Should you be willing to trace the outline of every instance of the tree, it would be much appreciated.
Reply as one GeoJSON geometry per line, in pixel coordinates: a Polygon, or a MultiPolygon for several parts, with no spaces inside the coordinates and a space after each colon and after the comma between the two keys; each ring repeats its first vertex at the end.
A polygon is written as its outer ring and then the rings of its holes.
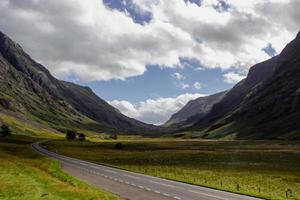
{"type": "Polygon", "coordinates": [[[81,133],[80,133],[78,137],[78,140],[81,141],[85,141],[86,137],[85,134],[81,133]]]}
{"type": "Polygon", "coordinates": [[[75,140],[76,138],[76,132],[71,130],[68,130],[66,134],[66,139],[69,140],[75,140]]]}
{"type": "Polygon", "coordinates": [[[3,124],[1,127],[1,129],[0,134],[4,137],[10,135],[11,135],[11,131],[8,125],[3,124]]]}

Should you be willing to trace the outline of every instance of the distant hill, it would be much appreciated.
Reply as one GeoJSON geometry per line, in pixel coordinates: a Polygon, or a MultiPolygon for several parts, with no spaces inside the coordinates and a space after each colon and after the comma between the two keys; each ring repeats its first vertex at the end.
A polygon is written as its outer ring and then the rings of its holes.
{"type": "Polygon", "coordinates": [[[14,112],[34,121],[51,126],[53,128],[61,130],[68,128],[74,128],[105,132],[118,132],[129,133],[154,134],[159,128],[149,125],[128,117],[122,114],[116,109],[97,96],[90,88],[59,80],[53,77],[46,68],[32,59],[29,55],[25,53],[21,47],[7,36],[0,32],[0,108],[14,112]]]}
{"type": "Polygon", "coordinates": [[[194,100],[189,101],[183,108],[176,113],[172,115],[170,119],[162,126],[167,127],[182,127],[192,125],[199,120],[212,109],[213,105],[219,102],[226,95],[227,91],[226,91],[208,96],[202,97],[200,97],[194,100]]]}
{"type": "Polygon", "coordinates": [[[250,70],[246,79],[240,82],[226,94],[222,100],[214,105],[209,113],[208,113],[192,126],[189,130],[198,131],[201,136],[205,138],[218,138],[229,137],[241,139],[291,139],[300,138],[300,125],[299,121],[300,117],[300,32],[294,40],[288,44],[279,55],[271,59],[253,66],[250,70]]]}

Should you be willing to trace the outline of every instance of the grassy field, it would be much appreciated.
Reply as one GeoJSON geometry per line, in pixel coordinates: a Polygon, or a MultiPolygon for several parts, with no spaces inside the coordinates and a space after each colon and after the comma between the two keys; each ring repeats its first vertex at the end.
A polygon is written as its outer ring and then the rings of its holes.
{"type": "Polygon", "coordinates": [[[11,136],[7,138],[0,138],[0,200],[10,200],[14,199],[31,200],[44,199],[59,200],[68,199],[72,200],[77,199],[96,200],[117,200],[118,198],[105,192],[100,191],[83,183],[60,171],[58,162],[53,161],[37,154],[32,151],[29,144],[39,139],[25,136],[11,136]]]}
{"type": "Polygon", "coordinates": [[[44,145],[51,150],[54,150],[62,154],[90,161],[97,163],[101,163],[133,171],[199,185],[261,197],[268,199],[300,199],[300,142],[274,141],[207,141],[185,140],[167,140],[147,139],[149,140],[120,141],[125,147],[121,150],[115,149],[115,142],[110,141],[98,142],[89,142],[51,141],[44,145]]]}

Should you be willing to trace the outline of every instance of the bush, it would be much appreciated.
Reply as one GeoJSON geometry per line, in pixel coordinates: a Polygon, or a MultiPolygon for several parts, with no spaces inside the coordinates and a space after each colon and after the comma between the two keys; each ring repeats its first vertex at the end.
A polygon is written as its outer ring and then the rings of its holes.
{"type": "Polygon", "coordinates": [[[11,135],[11,131],[9,127],[10,126],[8,126],[4,124],[1,126],[1,128],[0,135],[4,137],[10,135],[11,135]]]}
{"type": "Polygon", "coordinates": [[[85,134],[81,133],[80,133],[78,137],[78,140],[81,141],[85,141],[86,139],[86,138],[85,134]]]}
{"type": "Polygon", "coordinates": [[[121,143],[116,143],[115,147],[117,150],[121,150],[124,149],[125,146],[121,143]]]}
{"type": "Polygon", "coordinates": [[[66,134],[66,139],[69,140],[75,140],[76,138],[76,132],[71,130],[68,130],[66,134]]]}

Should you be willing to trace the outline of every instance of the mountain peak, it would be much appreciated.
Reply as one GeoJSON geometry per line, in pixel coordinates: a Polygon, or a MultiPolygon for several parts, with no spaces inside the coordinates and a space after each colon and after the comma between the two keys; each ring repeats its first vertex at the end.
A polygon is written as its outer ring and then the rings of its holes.
{"type": "Polygon", "coordinates": [[[22,48],[19,44],[15,42],[5,34],[4,33],[0,31],[0,52],[3,53],[3,51],[6,51],[14,49],[14,50],[19,52],[20,53],[24,53],[24,52],[22,48]]]}

